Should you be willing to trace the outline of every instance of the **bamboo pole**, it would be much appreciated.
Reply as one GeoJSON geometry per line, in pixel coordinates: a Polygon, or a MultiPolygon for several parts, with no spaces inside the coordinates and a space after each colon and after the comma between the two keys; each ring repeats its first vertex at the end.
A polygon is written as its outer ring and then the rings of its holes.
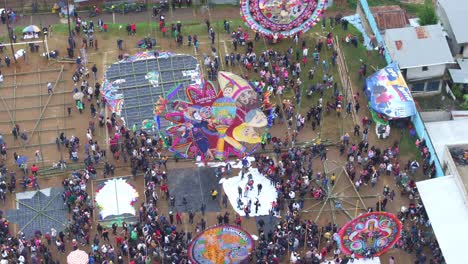
{"type": "Polygon", "coordinates": [[[347,169],[343,167],[343,170],[346,174],[348,179],[353,187],[353,188],[359,199],[364,208],[366,208],[367,211],[367,206],[365,204],[361,196],[360,197],[360,193],[357,191],[356,187],[349,176],[349,175],[346,170],[347,169]]]}
{"type": "Polygon", "coordinates": [[[359,204],[359,200],[356,200],[355,212],[355,216],[354,216],[356,219],[358,212],[359,205],[358,207],[359,204]]]}
{"type": "MultiPolygon", "coordinates": [[[[42,149],[41,135],[41,131],[40,131],[42,128],[42,121],[40,124],[38,135],[39,148],[41,160],[42,167],[44,167],[44,157],[42,149]]],[[[40,84],[41,82],[41,75],[38,70],[39,85],[38,83],[40,98],[40,104],[38,105],[42,106],[42,85],[40,84]]],[[[39,68],[38,69],[39,71],[39,68]]]]}
{"type": "MultiPolygon", "coordinates": [[[[42,109],[42,110],[38,119],[33,129],[30,137],[27,141],[25,145],[30,141],[34,134],[38,126],[41,121],[47,107],[53,95],[54,94],[50,94],[46,103],[42,109]]],[[[63,71],[64,67],[63,65],[61,68],[61,70],[59,75],[57,78],[53,87],[53,90],[55,90],[55,86],[56,87],[60,77],[63,71]]]]}
{"type": "MultiPolygon", "coordinates": [[[[52,117],[45,117],[41,119],[46,120],[61,118],[67,118],[67,116],[56,116],[52,117]]],[[[24,122],[28,122],[37,121],[37,118],[32,118],[30,119],[24,119],[18,121],[22,123],[24,122]]],[[[5,124],[10,123],[10,121],[0,121],[0,124],[5,124]]]]}
{"type": "MultiPolygon", "coordinates": [[[[5,74],[4,77],[17,76],[19,76],[31,74],[35,74],[37,71],[37,70],[35,71],[24,72],[16,73],[16,72],[13,74],[5,74]]],[[[39,71],[43,73],[46,72],[54,72],[61,71],[61,69],[55,68],[51,69],[44,69],[39,71]]]]}
{"type": "MultiPolygon", "coordinates": [[[[13,114],[13,118],[14,122],[16,119],[16,93],[17,83],[16,68],[15,68],[14,72],[14,76],[13,93],[13,108],[14,106],[13,114]]],[[[19,130],[18,133],[20,133],[19,130]]],[[[4,87],[5,89],[5,86],[4,87]]]]}
{"type": "MultiPolygon", "coordinates": [[[[36,109],[41,107],[38,106],[30,106],[32,107],[16,108],[16,111],[29,110],[31,110],[36,109]]],[[[53,105],[49,105],[49,107],[55,107],[62,106],[62,104],[57,104],[53,105]]],[[[6,112],[6,110],[0,110],[0,112],[6,112]]],[[[37,121],[37,118],[35,118],[34,121],[37,121]]],[[[39,96],[38,94],[37,96],[39,96]]]]}
{"type": "MultiPolygon", "coordinates": [[[[13,85],[2,86],[2,88],[9,88],[20,87],[24,87],[35,86],[39,84],[37,83],[27,83],[25,84],[21,84],[17,85],[13,84],[13,85]]],[[[29,96],[24,96],[27,97],[34,97],[31,95],[27,95],[29,96]]],[[[43,85],[48,83],[42,83],[42,85],[43,85]]],[[[11,97],[8,97],[5,99],[9,98],[13,98],[11,97]]],[[[14,76],[15,78],[17,77],[15,76],[14,76]]],[[[33,96],[36,97],[36,95],[33,96]]],[[[15,70],[16,72],[16,69],[15,70]]]]}
{"type": "Polygon", "coordinates": [[[330,207],[332,216],[333,224],[337,223],[336,222],[335,208],[335,204],[334,199],[330,199],[330,207]]]}
{"type": "Polygon", "coordinates": [[[304,249],[303,247],[304,251],[306,250],[308,235],[308,226],[306,223],[306,229],[304,241],[304,249]]]}

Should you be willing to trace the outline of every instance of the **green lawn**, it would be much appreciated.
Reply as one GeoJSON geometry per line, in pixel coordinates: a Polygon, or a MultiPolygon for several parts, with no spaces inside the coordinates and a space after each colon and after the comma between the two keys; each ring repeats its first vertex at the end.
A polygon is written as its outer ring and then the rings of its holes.
{"type": "MultiPolygon", "coordinates": [[[[369,7],[370,6],[379,6],[394,5],[398,5],[404,9],[412,16],[413,16],[417,15],[419,11],[423,8],[423,5],[421,4],[402,3],[401,1],[397,0],[368,0],[369,7]]],[[[347,0],[347,3],[344,5],[334,5],[328,10],[333,11],[341,12],[349,10],[355,10],[357,5],[358,0],[347,0]]],[[[432,4],[431,0],[425,0],[426,3],[432,4]]]]}

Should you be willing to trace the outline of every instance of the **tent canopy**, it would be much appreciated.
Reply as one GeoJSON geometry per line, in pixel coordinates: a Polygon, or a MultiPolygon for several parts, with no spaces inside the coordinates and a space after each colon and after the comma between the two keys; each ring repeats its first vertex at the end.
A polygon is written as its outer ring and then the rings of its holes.
{"type": "Polygon", "coordinates": [[[367,78],[365,85],[365,92],[368,98],[370,107],[376,112],[385,115],[390,119],[395,119],[413,116],[416,112],[414,101],[405,81],[397,64],[394,62],[384,68],[379,70],[367,78]]]}
{"type": "Polygon", "coordinates": [[[26,27],[25,27],[22,32],[24,33],[29,32],[33,32],[37,33],[41,32],[41,30],[38,26],[34,25],[30,25],[26,27]]]}
{"type": "Polygon", "coordinates": [[[455,264],[462,263],[464,258],[466,261],[466,246],[468,243],[468,210],[462,193],[460,189],[459,184],[455,176],[451,175],[418,182],[416,184],[441,250],[447,264],[455,264]]]}
{"type": "Polygon", "coordinates": [[[77,249],[78,250],[71,251],[67,257],[67,263],[70,264],[86,264],[90,261],[89,260],[88,254],[85,251],[77,249]]]}

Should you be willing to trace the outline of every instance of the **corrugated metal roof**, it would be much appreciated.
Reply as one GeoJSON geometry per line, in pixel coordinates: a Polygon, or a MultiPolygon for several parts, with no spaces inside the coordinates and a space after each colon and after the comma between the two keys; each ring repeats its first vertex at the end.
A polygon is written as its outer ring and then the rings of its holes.
{"type": "Polygon", "coordinates": [[[454,83],[467,84],[468,84],[468,59],[457,59],[457,62],[460,68],[461,69],[449,69],[449,73],[454,83]]]}
{"type": "Polygon", "coordinates": [[[400,28],[404,27],[408,25],[408,19],[406,15],[406,11],[399,6],[395,5],[389,6],[378,6],[370,8],[380,30],[395,28],[400,28]]]}
{"type": "Polygon", "coordinates": [[[410,27],[394,29],[386,29],[384,38],[389,52],[393,60],[398,62],[401,69],[453,63],[453,58],[444,34],[440,25],[430,25],[419,28],[410,27]]]}
{"type": "Polygon", "coordinates": [[[456,40],[458,44],[468,43],[468,31],[467,27],[468,23],[467,19],[468,13],[468,0],[439,0],[439,3],[445,11],[456,40]]]}

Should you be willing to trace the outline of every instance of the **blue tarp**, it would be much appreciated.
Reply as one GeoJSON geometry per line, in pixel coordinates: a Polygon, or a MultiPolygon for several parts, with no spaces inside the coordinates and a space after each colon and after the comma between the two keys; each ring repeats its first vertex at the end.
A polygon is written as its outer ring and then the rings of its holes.
{"type": "Polygon", "coordinates": [[[386,115],[390,119],[403,118],[413,116],[416,112],[415,103],[405,81],[397,64],[394,62],[384,68],[379,70],[366,79],[365,92],[370,103],[370,107],[376,112],[386,115]]]}
{"type": "Polygon", "coordinates": [[[369,36],[367,34],[364,28],[363,24],[359,15],[357,14],[353,14],[355,15],[346,16],[341,19],[343,19],[347,20],[350,24],[357,28],[360,33],[362,34],[363,38],[363,43],[362,43],[366,48],[368,50],[373,50],[373,48],[371,45],[371,40],[369,36]]]}

